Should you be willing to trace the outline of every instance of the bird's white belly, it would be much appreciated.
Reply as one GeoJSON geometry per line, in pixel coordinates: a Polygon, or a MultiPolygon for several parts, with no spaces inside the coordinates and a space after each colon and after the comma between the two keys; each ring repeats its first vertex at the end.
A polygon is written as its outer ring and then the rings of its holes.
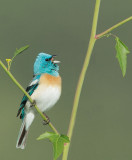
{"type": "Polygon", "coordinates": [[[35,100],[36,103],[39,109],[43,112],[49,109],[57,102],[60,97],[61,93],[61,89],[60,86],[56,85],[55,86],[47,85],[49,86],[45,85],[41,84],[42,85],[39,85],[37,89],[34,92],[31,97],[34,101],[35,100]]]}

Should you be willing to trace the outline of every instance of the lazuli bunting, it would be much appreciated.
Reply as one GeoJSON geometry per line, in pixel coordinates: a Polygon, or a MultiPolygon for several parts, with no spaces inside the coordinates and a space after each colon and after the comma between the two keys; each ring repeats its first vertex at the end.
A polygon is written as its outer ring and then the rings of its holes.
{"type": "MultiPolygon", "coordinates": [[[[52,107],[53,107],[60,97],[61,93],[61,78],[59,75],[59,67],[58,65],[59,61],[55,61],[54,59],[55,55],[52,55],[44,53],[39,53],[35,61],[34,66],[34,72],[33,79],[30,83],[26,90],[31,97],[34,101],[40,110],[40,111],[44,113],[44,112],[52,107]]],[[[26,141],[29,129],[35,117],[36,112],[34,108],[30,102],[29,102],[27,97],[24,95],[21,102],[18,112],[17,116],[20,116],[20,119],[22,119],[22,124],[19,133],[17,141],[16,148],[19,148],[24,149],[26,144],[26,141]]]]}

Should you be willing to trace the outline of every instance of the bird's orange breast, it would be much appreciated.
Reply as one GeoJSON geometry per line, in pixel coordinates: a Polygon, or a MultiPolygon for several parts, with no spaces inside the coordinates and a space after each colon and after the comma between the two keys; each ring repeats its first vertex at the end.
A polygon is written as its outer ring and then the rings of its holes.
{"type": "Polygon", "coordinates": [[[44,74],[40,77],[40,81],[39,84],[43,84],[55,86],[60,86],[61,88],[61,77],[59,76],[56,77],[46,73],[44,74]]]}

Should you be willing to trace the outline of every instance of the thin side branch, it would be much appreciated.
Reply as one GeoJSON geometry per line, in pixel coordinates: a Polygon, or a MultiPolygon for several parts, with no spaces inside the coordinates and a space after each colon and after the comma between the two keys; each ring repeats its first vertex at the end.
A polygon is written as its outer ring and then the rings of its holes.
{"type": "Polygon", "coordinates": [[[131,20],[132,20],[132,16],[124,20],[113,26],[105,31],[101,33],[96,35],[95,38],[97,39],[101,38],[113,30],[127,22],[131,20]]]}

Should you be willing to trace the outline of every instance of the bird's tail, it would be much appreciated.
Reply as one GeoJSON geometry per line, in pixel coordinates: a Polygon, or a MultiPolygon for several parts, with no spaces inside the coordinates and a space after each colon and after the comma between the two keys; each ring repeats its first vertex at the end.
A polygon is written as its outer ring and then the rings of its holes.
{"type": "Polygon", "coordinates": [[[35,117],[34,113],[32,112],[30,112],[26,114],[24,118],[19,132],[17,141],[16,146],[16,148],[19,148],[24,149],[26,145],[26,141],[28,134],[29,129],[35,117]]]}

